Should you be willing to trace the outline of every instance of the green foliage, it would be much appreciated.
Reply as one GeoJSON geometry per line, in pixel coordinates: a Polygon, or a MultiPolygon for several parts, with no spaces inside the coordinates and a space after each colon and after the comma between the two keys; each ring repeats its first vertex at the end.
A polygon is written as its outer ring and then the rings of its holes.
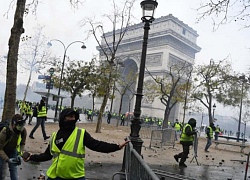
{"type": "Polygon", "coordinates": [[[211,60],[209,65],[200,65],[196,66],[193,74],[194,78],[193,85],[192,98],[201,103],[208,111],[209,117],[209,121],[212,122],[212,106],[215,101],[222,104],[226,106],[238,106],[240,102],[241,96],[241,80],[240,82],[238,76],[232,69],[231,64],[225,60],[223,60],[215,63],[211,60]]]}

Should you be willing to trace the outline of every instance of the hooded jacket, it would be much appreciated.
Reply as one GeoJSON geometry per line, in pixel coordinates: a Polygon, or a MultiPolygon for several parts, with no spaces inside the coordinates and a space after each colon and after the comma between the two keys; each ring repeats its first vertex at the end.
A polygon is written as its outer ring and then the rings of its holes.
{"type": "MultiPolygon", "coordinates": [[[[65,126],[66,124],[64,121],[64,120],[66,116],[72,114],[70,113],[75,113],[75,118],[76,116],[75,124],[77,121],[78,118],[79,120],[79,113],[78,113],[72,109],[68,108],[66,109],[65,109],[60,113],[59,120],[59,125],[60,129],[58,130],[57,135],[55,141],[55,143],[60,150],[61,150],[66,141],[74,129],[69,129],[65,126]]],[[[109,143],[101,141],[94,139],[85,129],[84,140],[83,145],[92,150],[98,152],[107,153],[114,152],[118,150],[120,150],[119,145],[111,143],[109,143]]],[[[33,161],[39,162],[46,161],[52,159],[52,155],[50,153],[50,145],[48,145],[48,146],[44,153],[39,154],[35,155],[31,155],[30,160],[33,161]]]]}

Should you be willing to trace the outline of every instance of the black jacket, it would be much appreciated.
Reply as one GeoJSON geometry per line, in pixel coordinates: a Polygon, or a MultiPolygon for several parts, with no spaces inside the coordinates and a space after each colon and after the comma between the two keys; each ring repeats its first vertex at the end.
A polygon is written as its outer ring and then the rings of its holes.
{"type": "MultiPolygon", "coordinates": [[[[64,118],[68,115],[72,113],[75,113],[76,120],[75,123],[79,118],[79,114],[75,111],[71,109],[64,109],[61,113],[59,119],[59,125],[60,129],[58,131],[56,135],[55,142],[56,146],[61,150],[63,146],[71,134],[74,130],[74,128],[72,129],[67,129],[65,125],[64,118]]],[[[90,149],[94,151],[105,153],[116,152],[114,151],[120,150],[119,145],[111,143],[109,143],[97,140],[92,137],[91,136],[87,131],[85,131],[83,145],[90,149]]],[[[48,146],[44,153],[33,155],[31,155],[30,160],[33,161],[39,162],[46,161],[52,159],[52,155],[50,153],[50,145],[48,145],[48,146]]]]}
{"type": "MultiPolygon", "coordinates": [[[[116,152],[114,151],[120,150],[119,147],[119,145],[105,142],[97,140],[92,137],[91,136],[86,130],[84,136],[84,140],[83,144],[88,148],[94,151],[105,153],[116,152]]],[[[33,155],[30,158],[31,161],[41,162],[43,161],[47,161],[51,159],[52,159],[52,155],[50,153],[50,145],[48,145],[48,146],[44,153],[33,155]]],[[[61,149],[60,146],[59,148],[61,149]]]]}

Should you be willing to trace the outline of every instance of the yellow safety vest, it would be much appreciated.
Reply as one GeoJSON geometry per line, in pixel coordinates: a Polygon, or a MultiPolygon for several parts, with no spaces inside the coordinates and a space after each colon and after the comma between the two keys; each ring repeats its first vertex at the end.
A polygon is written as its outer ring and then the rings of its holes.
{"type": "Polygon", "coordinates": [[[218,127],[217,126],[215,132],[220,132],[220,128],[218,127]]]}
{"type": "Polygon", "coordinates": [[[46,117],[47,116],[46,107],[47,106],[42,106],[42,107],[40,111],[38,111],[37,117],[46,117]]]}
{"type": "Polygon", "coordinates": [[[182,132],[180,141],[183,141],[187,142],[191,141],[191,143],[194,139],[193,135],[188,135],[185,133],[186,129],[186,127],[190,126],[192,132],[192,126],[190,124],[186,124],[182,132]]]}
{"type": "MultiPolygon", "coordinates": [[[[212,127],[208,126],[210,127],[206,127],[209,128],[209,132],[211,139],[213,136],[213,131],[212,127]]],[[[206,137],[208,137],[207,134],[206,137]]]]}
{"type": "Polygon", "coordinates": [[[17,147],[16,147],[18,154],[22,156],[23,152],[21,150],[21,144],[20,146],[21,142],[22,138],[21,139],[21,135],[20,133],[17,141],[17,147]]]}
{"type": "Polygon", "coordinates": [[[61,150],[56,146],[55,142],[56,136],[56,132],[53,133],[51,138],[50,145],[50,152],[53,157],[52,162],[52,164],[47,171],[47,176],[52,179],[58,177],[66,179],[73,179],[83,177],[85,176],[85,170],[84,166],[85,156],[85,146],[83,145],[85,129],[80,129],[76,127],[65,143],[62,149],[61,150]]]}
{"type": "Polygon", "coordinates": [[[175,123],[175,129],[176,131],[180,131],[181,127],[179,123],[175,123]]]}

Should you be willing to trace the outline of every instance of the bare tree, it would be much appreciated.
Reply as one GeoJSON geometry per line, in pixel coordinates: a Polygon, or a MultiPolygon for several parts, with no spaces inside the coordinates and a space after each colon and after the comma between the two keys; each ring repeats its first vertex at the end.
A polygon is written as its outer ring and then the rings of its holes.
{"type": "Polygon", "coordinates": [[[131,15],[131,11],[135,0],[125,0],[125,1],[121,9],[118,6],[114,0],[113,1],[113,13],[109,14],[102,15],[111,22],[112,26],[112,32],[106,33],[103,23],[95,22],[92,20],[84,20],[82,25],[89,24],[91,28],[91,32],[95,39],[98,44],[98,48],[100,53],[100,57],[101,61],[105,61],[108,69],[106,76],[108,78],[108,82],[102,87],[105,89],[105,92],[98,117],[98,120],[96,128],[96,133],[100,133],[101,131],[102,119],[108,99],[110,95],[112,80],[112,75],[115,70],[114,65],[118,63],[116,63],[116,55],[122,40],[126,33],[130,24],[131,15]],[[101,40],[99,39],[100,35],[102,38],[101,40]]]}
{"type": "Polygon", "coordinates": [[[198,13],[199,11],[200,15],[197,19],[199,21],[207,17],[211,17],[213,21],[214,29],[214,30],[218,28],[220,25],[237,21],[238,22],[243,22],[243,27],[247,28],[250,27],[249,21],[250,19],[249,8],[250,10],[250,1],[248,0],[207,0],[198,8],[198,13]]]}
{"type": "Polygon", "coordinates": [[[23,102],[27,99],[26,98],[27,93],[33,73],[35,72],[39,74],[41,70],[45,68],[46,63],[49,59],[50,54],[47,45],[47,39],[42,33],[43,28],[42,26],[38,26],[35,30],[35,32],[34,36],[30,37],[26,37],[25,39],[22,39],[24,42],[21,47],[21,54],[19,55],[19,59],[20,59],[19,63],[23,68],[29,72],[28,80],[25,88],[23,102]]]}
{"type": "MultiPolygon", "coordinates": [[[[6,83],[6,87],[4,99],[4,108],[2,116],[2,120],[11,119],[11,118],[15,112],[16,91],[17,71],[18,54],[19,50],[19,46],[21,38],[21,36],[25,31],[23,25],[24,18],[24,13],[27,14],[31,10],[35,15],[37,7],[40,1],[36,0],[33,0],[30,4],[26,4],[26,0],[12,0],[10,6],[13,5],[16,1],[16,8],[14,17],[14,21],[13,25],[11,29],[11,33],[8,44],[9,48],[7,58],[7,68],[6,83]]],[[[72,6],[76,6],[82,2],[79,0],[69,0],[72,6]]],[[[8,16],[8,12],[4,15],[8,16]]]]}

